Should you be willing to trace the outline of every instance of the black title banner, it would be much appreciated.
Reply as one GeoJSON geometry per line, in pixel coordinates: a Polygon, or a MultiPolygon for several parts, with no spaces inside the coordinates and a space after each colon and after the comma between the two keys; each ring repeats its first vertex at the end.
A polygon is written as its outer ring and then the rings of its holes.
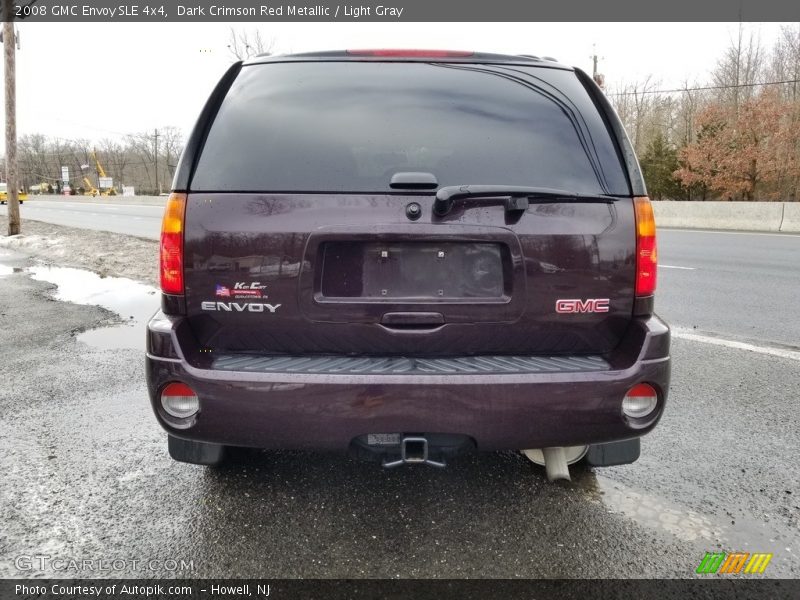
{"type": "Polygon", "coordinates": [[[641,600],[668,600],[733,598],[740,599],[795,599],[800,591],[800,580],[724,579],[713,577],[690,580],[388,580],[256,580],[104,579],[62,579],[0,580],[0,597],[4,600],[173,600],[410,600],[492,600],[496,598],[502,600],[557,598],[567,600],[584,600],[588,598],[621,598],[641,600]]]}
{"type": "Polygon", "coordinates": [[[438,22],[569,21],[626,22],[659,21],[711,22],[800,21],[800,3],[784,0],[744,0],[724,1],[671,0],[667,2],[650,2],[639,0],[494,0],[484,2],[457,0],[389,0],[342,3],[329,0],[302,2],[261,2],[257,0],[221,0],[217,2],[191,2],[171,0],[138,1],[102,0],[86,0],[79,2],[60,0],[4,0],[3,18],[39,22],[276,22],[284,21],[333,22],[438,22]]]}

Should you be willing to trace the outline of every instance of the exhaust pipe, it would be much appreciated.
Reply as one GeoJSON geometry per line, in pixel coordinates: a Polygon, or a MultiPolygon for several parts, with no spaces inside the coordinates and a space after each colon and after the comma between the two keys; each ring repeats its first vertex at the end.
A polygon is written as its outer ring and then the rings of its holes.
{"type": "Polygon", "coordinates": [[[548,481],[554,481],[560,479],[569,481],[570,478],[568,465],[574,464],[582,459],[587,453],[589,446],[570,446],[566,447],[553,447],[542,449],[530,449],[522,450],[521,453],[534,463],[540,466],[544,466],[546,470],[548,481]]]}
{"type": "Polygon", "coordinates": [[[545,466],[548,481],[565,480],[570,481],[569,467],[567,463],[565,449],[562,447],[552,447],[550,448],[544,448],[543,451],[545,466]]]}

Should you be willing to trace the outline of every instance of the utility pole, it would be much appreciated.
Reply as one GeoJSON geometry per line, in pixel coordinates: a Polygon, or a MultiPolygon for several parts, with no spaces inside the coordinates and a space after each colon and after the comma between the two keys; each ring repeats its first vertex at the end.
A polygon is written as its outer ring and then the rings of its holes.
{"type": "Polygon", "coordinates": [[[593,73],[592,77],[595,82],[599,87],[604,88],[605,79],[603,74],[598,73],[598,61],[600,58],[596,52],[595,46],[593,43],[593,55],[589,57],[592,59],[593,65],[593,73]]]}
{"type": "Polygon", "coordinates": [[[156,128],[154,137],[155,143],[155,150],[154,154],[155,166],[155,179],[156,185],[157,195],[160,195],[161,190],[158,172],[158,142],[159,134],[156,128]]]}
{"type": "Polygon", "coordinates": [[[20,233],[20,221],[18,187],[17,168],[16,104],[15,65],[16,38],[14,29],[12,0],[3,0],[3,32],[5,75],[5,106],[6,128],[5,132],[6,150],[6,172],[8,211],[8,235],[16,235],[20,233]]]}
{"type": "Polygon", "coordinates": [[[92,154],[92,158],[94,162],[96,176],[98,184],[97,185],[98,195],[101,191],[102,190],[100,178],[101,177],[99,169],[99,162],[96,155],[96,147],[93,147],[92,154]]]}

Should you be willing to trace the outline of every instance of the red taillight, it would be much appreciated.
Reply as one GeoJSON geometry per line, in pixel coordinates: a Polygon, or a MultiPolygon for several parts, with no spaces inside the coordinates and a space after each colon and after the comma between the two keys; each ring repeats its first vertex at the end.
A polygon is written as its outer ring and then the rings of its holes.
{"type": "Polygon", "coordinates": [[[162,392],[162,397],[192,397],[196,396],[195,392],[186,384],[177,382],[174,382],[167,385],[162,392]]]}
{"type": "Polygon", "coordinates": [[[636,226],[636,271],[635,296],[649,296],[655,293],[657,278],[657,253],[655,220],[651,202],[648,197],[635,197],[634,203],[636,226]]]}
{"type": "Polygon", "coordinates": [[[183,229],[186,199],[186,194],[173,193],[168,198],[162,222],[160,253],[160,281],[163,294],[184,294],[183,267],[183,229]]]}
{"type": "Polygon", "coordinates": [[[651,385],[644,383],[639,383],[634,386],[627,392],[626,397],[649,397],[656,398],[657,394],[655,390],[651,385]]]}
{"type": "Polygon", "coordinates": [[[435,50],[424,49],[358,49],[354,50],[347,50],[347,54],[357,56],[397,57],[420,58],[466,57],[472,56],[475,52],[469,51],[435,50]]]}

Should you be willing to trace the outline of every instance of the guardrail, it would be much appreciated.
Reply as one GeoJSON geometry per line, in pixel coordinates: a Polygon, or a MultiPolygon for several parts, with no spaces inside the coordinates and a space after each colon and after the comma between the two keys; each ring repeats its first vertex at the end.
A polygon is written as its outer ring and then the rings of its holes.
{"type": "Polygon", "coordinates": [[[745,202],[695,201],[691,202],[671,201],[653,201],[656,221],[659,227],[778,232],[800,232],[800,202],[745,202]]]}
{"type": "Polygon", "coordinates": [[[29,200],[34,201],[38,199],[52,201],[58,201],[88,204],[114,204],[145,205],[164,206],[168,196],[123,196],[119,195],[115,196],[99,196],[95,197],[79,195],[71,196],[52,194],[46,194],[36,195],[30,194],[29,200]]]}

